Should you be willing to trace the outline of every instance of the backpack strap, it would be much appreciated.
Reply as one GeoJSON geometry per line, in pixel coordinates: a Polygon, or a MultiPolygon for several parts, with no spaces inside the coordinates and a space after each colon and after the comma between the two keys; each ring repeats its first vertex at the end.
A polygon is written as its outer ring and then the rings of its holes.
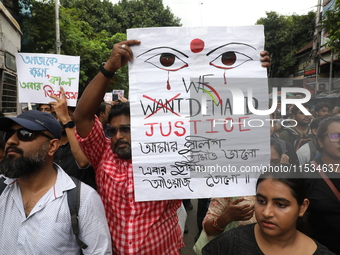
{"type": "MultiPolygon", "coordinates": [[[[332,191],[339,201],[340,203],[340,193],[333,183],[323,171],[317,170],[317,171],[329,187],[332,191]]],[[[313,164],[316,168],[320,165],[317,162],[313,161],[310,163],[313,164]]]]}
{"type": "Polygon", "coordinates": [[[79,224],[78,213],[80,205],[80,197],[81,181],[75,177],[71,177],[76,186],[75,188],[67,191],[67,196],[69,209],[70,211],[72,228],[73,232],[76,237],[76,240],[78,244],[82,249],[86,249],[88,246],[83,242],[82,242],[78,236],[79,234],[79,224]]]}

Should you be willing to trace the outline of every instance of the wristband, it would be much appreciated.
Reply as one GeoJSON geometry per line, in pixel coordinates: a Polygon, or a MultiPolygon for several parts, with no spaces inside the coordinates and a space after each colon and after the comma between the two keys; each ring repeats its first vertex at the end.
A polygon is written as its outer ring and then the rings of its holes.
{"type": "Polygon", "coordinates": [[[71,121],[67,122],[68,123],[62,125],[64,129],[67,128],[73,128],[75,125],[74,121],[71,121]]]}
{"type": "Polygon", "coordinates": [[[111,72],[105,69],[104,66],[105,62],[104,62],[100,65],[99,70],[105,77],[112,79],[115,74],[115,72],[111,72]]]}
{"type": "Polygon", "coordinates": [[[217,218],[214,218],[213,221],[213,227],[217,230],[221,232],[222,230],[223,232],[225,228],[220,228],[217,223],[217,218]]]}

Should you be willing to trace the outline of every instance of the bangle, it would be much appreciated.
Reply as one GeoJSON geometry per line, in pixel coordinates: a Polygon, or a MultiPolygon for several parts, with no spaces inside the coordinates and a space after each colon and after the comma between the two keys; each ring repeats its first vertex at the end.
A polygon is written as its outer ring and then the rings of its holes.
{"type": "Polygon", "coordinates": [[[105,62],[104,62],[100,65],[99,70],[105,77],[112,79],[115,74],[115,72],[111,72],[105,69],[104,66],[105,62]]]}
{"type": "Polygon", "coordinates": [[[216,230],[220,231],[224,231],[225,228],[220,228],[217,223],[217,218],[214,218],[213,221],[213,226],[216,230]]]}

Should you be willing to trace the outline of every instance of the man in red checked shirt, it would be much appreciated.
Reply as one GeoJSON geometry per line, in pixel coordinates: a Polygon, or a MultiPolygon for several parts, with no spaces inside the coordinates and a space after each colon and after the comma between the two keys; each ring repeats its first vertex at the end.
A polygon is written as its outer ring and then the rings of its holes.
{"type": "Polygon", "coordinates": [[[132,59],[132,53],[130,46],[137,45],[141,42],[134,40],[129,40],[114,45],[111,55],[108,61],[100,67],[100,71],[87,87],[82,96],[74,113],[74,119],[77,131],[77,138],[84,152],[96,170],[96,179],[98,190],[103,202],[113,243],[113,254],[125,254],[168,255],[179,254],[180,248],[184,245],[176,211],[181,204],[181,200],[177,200],[142,202],[135,202],[133,176],[131,157],[130,112],[128,103],[119,103],[109,115],[110,133],[110,139],[106,138],[101,124],[95,114],[107,90],[110,80],[118,69],[132,59]]]}
{"type": "MultiPolygon", "coordinates": [[[[100,71],[87,87],[82,96],[74,113],[74,119],[77,131],[77,138],[85,154],[95,168],[98,192],[102,198],[112,238],[114,254],[176,255],[184,244],[177,216],[177,210],[181,204],[181,200],[174,200],[135,202],[133,176],[131,157],[130,110],[128,103],[120,103],[112,108],[109,114],[110,139],[106,138],[101,124],[95,114],[107,90],[110,80],[114,76],[115,72],[133,58],[131,46],[139,45],[141,41],[133,40],[128,40],[114,45],[109,60],[100,66],[100,71]]],[[[261,61],[269,61],[268,52],[264,52],[261,61]]],[[[265,67],[269,66],[269,62],[261,64],[265,67]]]]}

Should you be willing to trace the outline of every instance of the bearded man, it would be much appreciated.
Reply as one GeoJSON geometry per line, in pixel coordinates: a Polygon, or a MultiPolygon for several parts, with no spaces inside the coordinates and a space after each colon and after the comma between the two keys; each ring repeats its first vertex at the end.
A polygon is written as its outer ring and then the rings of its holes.
{"type": "Polygon", "coordinates": [[[49,113],[34,110],[25,112],[14,118],[0,117],[0,130],[4,131],[3,138],[5,142],[5,157],[0,163],[0,172],[5,178],[4,182],[6,186],[0,196],[0,246],[1,254],[65,254],[69,255],[82,254],[111,254],[111,240],[102,203],[96,191],[84,183],[80,183],[80,206],[78,214],[79,224],[79,238],[89,247],[81,249],[72,230],[71,217],[67,199],[68,191],[76,187],[75,183],[58,165],[53,163],[54,154],[58,148],[61,135],[61,127],[59,122],[49,113]]]}

